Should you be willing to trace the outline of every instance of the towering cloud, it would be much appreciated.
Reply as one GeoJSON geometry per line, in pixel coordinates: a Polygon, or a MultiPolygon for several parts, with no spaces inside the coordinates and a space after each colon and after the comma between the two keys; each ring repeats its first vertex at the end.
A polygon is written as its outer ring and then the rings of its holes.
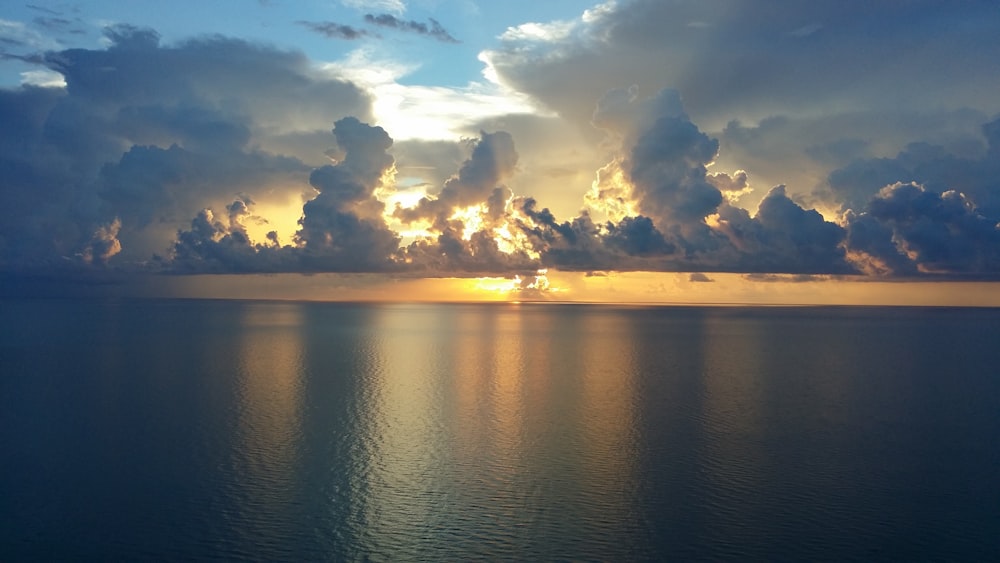
{"type": "Polygon", "coordinates": [[[339,120],[334,126],[333,133],[345,155],[341,162],[314,170],[310,176],[310,184],[320,192],[317,196],[305,204],[300,222],[301,228],[294,237],[301,246],[303,263],[307,270],[334,271],[378,271],[386,269],[399,245],[399,237],[385,225],[382,215],[382,204],[373,198],[373,194],[393,165],[393,158],[385,152],[392,146],[392,140],[381,127],[373,127],[351,117],[339,120]]]}
{"type": "Polygon", "coordinates": [[[609,196],[633,200],[639,211],[655,219],[660,228],[675,224],[688,225],[699,223],[715,211],[724,198],[708,175],[707,167],[717,156],[718,142],[699,130],[688,118],[683,109],[679,93],[673,90],[664,90],[652,98],[640,99],[636,87],[625,90],[612,90],[599,102],[593,118],[594,124],[614,134],[622,144],[622,157],[606,166],[602,173],[613,178],[619,170],[627,183],[591,197],[598,206],[609,196]]]}

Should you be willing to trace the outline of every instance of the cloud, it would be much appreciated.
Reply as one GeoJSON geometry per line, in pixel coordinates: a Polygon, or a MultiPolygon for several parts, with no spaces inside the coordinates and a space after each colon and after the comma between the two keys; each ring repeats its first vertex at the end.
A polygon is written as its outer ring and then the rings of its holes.
{"type": "Polygon", "coordinates": [[[216,219],[212,209],[204,209],[193,219],[189,229],[178,231],[176,241],[165,265],[170,270],[187,273],[258,272],[296,271],[301,272],[363,272],[391,270],[392,259],[399,247],[399,237],[383,222],[381,204],[372,196],[394,164],[387,152],[393,142],[383,129],[362,123],[351,116],[335,122],[333,134],[345,157],[338,163],[312,170],[308,181],[319,193],[303,205],[300,228],[294,235],[294,244],[281,246],[276,233],[269,233],[266,242],[252,243],[244,225],[245,219],[252,216],[252,202],[239,198],[227,207],[228,220],[216,219]]]}
{"type": "MultiPolygon", "coordinates": [[[[1000,119],[988,119],[991,100],[948,96],[982,103],[972,108],[919,109],[921,103],[889,103],[868,91],[888,78],[852,83],[853,68],[828,58],[826,48],[846,57],[857,49],[830,42],[856,36],[868,48],[880,47],[826,2],[779,13],[763,4],[742,23],[715,3],[637,2],[599,5],[575,20],[518,26],[503,34],[500,49],[482,55],[497,83],[457,89],[399,85],[410,67],[377,64],[369,44],[337,64],[316,65],[300,53],[214,35],[166,45],[154,30],[122,25],[106,29],[107,48],[50,50],[34,59],[65,79],[65,87],[39,87],[43,77],[0,95],[0,269],[8,272],[127,271],[186,273],[313,272],[376,272],[412,276],[517,276],[526,291],[540,290],[539,269],[603,272],[636,270],[691,272],[690,281],[707,281],[713,271],[822,277],[861,273],[882,276],[1000,275],[1000,205],[995,188],[1000,172],[1000,119]],[[691,67],[675,50],[694,38],[709,44],[696,58],[717,68],[691,67]],[[843,104],[830,111],[813,104],[821,90],[839,85],[843,104]],[[549,105],[546,114],[514,101],[529,95],[549,105]],[[828,77],[804,67],[805,60],[830,62],[828,77]],[[776,76],[770,57],[803,76],[776,76]],[[725,72],[728,91],[713,90],[725,72]],[[419,137],[433,126],[437,141],[419,137]]],[[[370,17],[369,25],[432,36],[436,26],[399,18],[392,12],[370,17]]],[[[915,23],[944,13],[918,1],[915,23]]],[[[902,31],[891,27],[883,40],[894,46],[902,31]]],[[[975,24],[964,12],[948,21],[975,24]]]]}
{"type": "MultiPolygon", "coordinates": [[[[736,119],[729,122],[717,133],[720,143],[720,154],[716,161],[716,167],[751,170],[756,184],[768,186],[785,183],[790,193],[809,198],[812,205],[822,205],[827,216],[845,204],[849,207],[861,206],[883,186],[902,178],[887,178],[885,182],[854,193],[835,193],[827,186],[829,173],[857,161],[875,160],[894,157],[916,139],[943,147],[947,152],[959,154],[982,154],[981,125],[989,118],[982,112],[970,109],[948,110],[934,108],[921,111],[883,110],[839,111],[808,116],[771,116],[751,125],[736,119]]],[[[757,203],[751,194],[738,200],[750,206],[757,203]]]]}
{"type": "Polygon", "coordinates": [[[366,30],[356,28],[348,25],[327,21],[318,22],[304,21],[299,20],[295,23],[330,39],[358,40],[372,35],[366,30]]]}
{"type": "Polygon", "coordinates": [[[712,130],[733,118],[756,121],[775,114],[814,115],[817,111],[870,109],[893,110],[939,107],[947,99],[947,108],[978,107],[992,114],[1000,110],[1000,103],[986,93],[1000,90],[1000,76],[990,71],[1000,59],[1000,45],[991,40],[1000,16],[988,3],[964,3],[961,9],[926,0],[907,3],[906,19],[899,18],[898,6],[891,3],[875,5],[829,0],[778,6],[766,1],[747,1],[736,5],[720,0],[700,2],[664,2],[657,0],[603,3],[568,21],[515,27],[502,35],[500,45],[481,54],[491,74],[502,83],[533,96],[562,115],[582,121],[590,114],[595,93],[606,91],[610,84],[637,84],[644,92],[676,87],[686,99],[693,120],[712,130]]]}
{"type": "Polygon", "coordinates": [[[41,51],[58,47],[58,43],[26,25],[23,22],[8,20],[0,18],[0,45],[5,46],[5,52],[7,48],[24,49],[29,49],[35,51],[41,51]]]}
{"type": "Polygon", "coordinates": [[[768,283],[799,283],[820,282],[829,281],[836,277],[828,275],[802,274],[772,274],[752,273],[742,276],[744,279],[755,282],[768,283]]]}
{"type": "Polygon", "coordinates": [[[672,90],[663,90],[652,98],[639,99],[637,87],[626,90],[611,90],[599,101],[593,117],[594,124],[618,136],[624,149],[622,157],[605,168],[606,175],[620,169],[628,183],[628,188],[606,191],[606,196],[617,190],[615,197],[633,200],[639,211],[655,219],[660,226],[673,223],[690,224],[699,222],[714,212],[723,199],[721,192],[709,179],[706,166],[713,161],[718,151],[718,141],[709,137],[690,121],[684,111],[678,93],[672,90]]]}
{"type": "Polygon", "coordinates": [[[393,141],[383,129],[365,124],[352,117],[339,120],[335,125],[333,132],[341,149],[345,151],[345,157],[336,165],[315,169],[310,176],[310,183],[320,193],[304,205],[300,229],[294,237],[302,247],[305,259],[313,268],[330,271],[381,269],[398,247],[399,241],[397,234],[387,228],[382,217],[382,204],[373,198],[374,192],[393,165],[393,159],[387,152],[393,141]]]}
{"type": "Polygon", "coordinates": [[[784,186],[777,186],[771,190],[761,202],[755,215],[751,218],[746,210],[727,205],[722,208],[719,214],[717,230],[725,234],[729,242],[740,251],[739,257],[731,265],[739,264],[739,269],[750,272],[801,273],[830,273],[845,274],[856,273],[856,268],[847,261],[843,243],[846,233],[842,227],[826,220],[815,210],[805,209],[787,196],[784,186]]]}
{"type": "Polygon", "coordinates": [[[57,72],[48,70],[33,70],[20,73],[22,78],[21,84],[28,86],[36,86],[46,88],[65,88],[66,84],[63,75],[57,72]]]}
{"type": "Polygon", "coordinates": [[[121,227],[120,219],[116,218],[110,223],[99,227],[93,234],[88,244],[84,249],[81,255],[82,260],[89,264],[97,263],[103,265],[107,264],[108,260],[117,254],[121,251],[121,244],[117,237],[121,227]]]}
{"type": "MultiPolygon", "coordinates": [[[[202,208],[223,206],[242,192],[265,204],[284,204],[311,191],[306,181],[310,167],[296,157],[270,153],[261,146],[347,115],[370,116],[370,97],[350,82],[317,72],[302,54],[221,37],[205,37],[172,45],[161,45],[155,31],[120,25],[105,31],[111,43],[106,49],[71,49],[47,52],[41,60],[66,80],[65,88],[40,88],[30,85],[0,91],[0,114],[5,125],[0,132],[0,255],[0,261],[6,269],[50,269],[75,256],[90,256],[96,265],[108,258],[108,265],[141,264],[170,247],[172,237],[202,208]],[[93,234],[116,220],[121,223],[116,236],[122,250],[113,256],[94,247],[93,234]]],[[[313,148],[322,159],[325,147],[313,148]]]]}
{"type": "Polygon", "coordinates": [[[965,273],[976,274],[1000,272],[1000,225],[996,220],[985,217],[978,212],[973,202],[964,195],[954,190],[937,193],[915,183],[895,183],[882,189],[869,204],[867,213],[849,218],[848,226],[852,229],[860,225],[870,228],[865,220],[869,217],[885,227],[855,241],[868,243],[857,248],[891,268],[905,256],[923,273],[965,273]]]}
{"type": "Polygon", "coordinates": [[[488,204],[495,216],[498,212],[496,203],[489,200],[503,191],[502,183],[513,174],[518,160],[518,155],[511,135],[503,131],[488,133],[484,131],[475,143],[471,156],[462,165],[457,174],[449,179],[438,194],[422,198],[414,208],[398,208],[395,212],[396,216],[406,222],[424,219],[440,222],[446,220],[456,209],[484,203],[488,204]]]}
{"type": "Polygon", "coordinates": [[[893,158],[858,158],[830,172],[820,193],[839,201],[844,208],[861,208],[885,186],[899,182],[915,182],[932,191],[940,193],[950,190],[956,190],[973,199],[978,209],[990,217],[1000,218],[1000,194],[996,189],[996,179],[1000,177],[1000,116],[980,126],[980,137],[962,147],[951,149],[941,145],[924,142],[911,142],[893,158]]]}
{"type": "Polygon", "coordinates": [[[784,186],[775,187],[760,203],[756,215],[727,203],[721,193],[741,194],[750,188],[747,172],[708,174],[708,167],[717,156],[718,142],[702,132],[687,117],[676,91],[665,90],[650,98],[640,98],[636,88],[611,91],[598,103],[593,122],[613,134],[620,144],[619,156],[602,168],[588,201],[610,216],[606,223],[595,223],[587,213],[569,221],[559,222],[547,208],[540,209],[533,198],[520,199],[515,207],[524,218],[520,224],[545,266],[566,269],[642,269],[676,271],[747,271],[801,273],[854,273],[858,269],[847,261],[843,245],[845,230],[788,198],[784,186]]]}
{"type": "Polygon", "coordinates": [[[387,13],[377,14],[379,15],[367,14],[364,17],[365,22],[379,27],[393,29],[425,36],[447,43],[459,43],[459,41],[454,37],[436,20],[432,18],[429,19],[429,24],[412,20],[404,20],[387,13]]]}

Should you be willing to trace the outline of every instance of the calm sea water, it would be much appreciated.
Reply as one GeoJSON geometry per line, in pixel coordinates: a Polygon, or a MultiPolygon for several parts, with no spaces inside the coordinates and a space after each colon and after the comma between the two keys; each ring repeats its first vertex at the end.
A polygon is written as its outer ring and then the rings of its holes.
{"type": "Polygon", "coordinates": [[[195,301],[0,301],[0,560],[254,559],[259,560],[660,560],[665,559],[980,560],[1000,558],[1000,310],[974,309],[828,308],[627,308],[557,305],[373,305],[195,301]]]}

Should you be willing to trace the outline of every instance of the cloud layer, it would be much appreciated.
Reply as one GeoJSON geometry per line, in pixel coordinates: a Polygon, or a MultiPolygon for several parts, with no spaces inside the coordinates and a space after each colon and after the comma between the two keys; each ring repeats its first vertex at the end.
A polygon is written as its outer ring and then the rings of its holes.
{"type": "MultiPolygon", "coordinates": [[[[730,11],[721,2],[673,3],[641,0],[596,6],[575,20],[524,25],[504,32],[498,47],[482,54],[488,76],[550,108],[551,114],[497,117],[463,140],[393,142],[391,126],[373,123],[373,94],[329,67],[322,71],[302,54],[217,35],[164,45],[155,31],[121,24],[106,29],[107,48],[55,50],[24,57],[65,78],[65,87],[0,89],[0,270],[13,274],[106,271],[188,273],[371,272],[429,276],[518,276],[529,287],[543,268],[590,272],[634,270],[698,272],[691,280],[707,281],[711,272],[894,276],[996,277],[1000,272],[1000,110],[998,74],[973,69],[995,69],[1000,47],[985,38],[995,15],[977,2],[950,12],[933,3],[913,2],[906,25],[895,23],[889,6],[848,3],[821,2],[770,9],[765,3],[730,11]],[[278,228],[281,213],[293,213],[292,228],[278,228]],[[583,172],[559,173],[584,161],[594,166],[583,172]],[[821,105],[835,91],[837,108],[821,105]]],[[[364,16],[365,29],[326,22],[298,22],[313,31],[345,40],[388,29],[452,43],[457,40],[434,20],[424,23],[386,14],[364,16]]]]}

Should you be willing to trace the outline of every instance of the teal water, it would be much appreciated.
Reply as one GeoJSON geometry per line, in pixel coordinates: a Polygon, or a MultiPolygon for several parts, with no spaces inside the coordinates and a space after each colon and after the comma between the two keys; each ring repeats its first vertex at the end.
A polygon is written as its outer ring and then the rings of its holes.
{"type": "Polygon", "coordinates": [[[1000,558],[1000,313],[986,309],[836,308],[630,308],[560,305],[382,305],[210,301],[36,301],[0,301],[0,559],[5,560],[600,560],[983,560],[1000,558]]]}

